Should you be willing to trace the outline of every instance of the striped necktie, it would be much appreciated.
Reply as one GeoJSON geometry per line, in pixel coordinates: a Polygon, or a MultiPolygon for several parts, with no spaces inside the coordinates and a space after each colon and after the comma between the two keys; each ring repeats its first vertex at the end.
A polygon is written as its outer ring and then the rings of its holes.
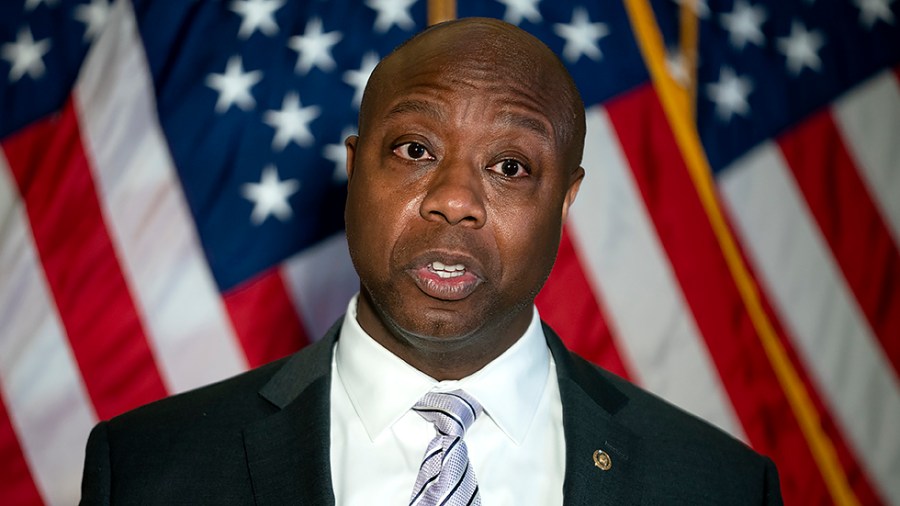
{"type": "Polygon", "coordinates": [[[469,461],[467,448],[463,436],[482,410],[481,404],[460,389],[452,392],[428,392],[413,408],[418,414],[435,425],[436,435],[429,444],[424,456],[411,497],[410,505],[421,506],[434,506],[439,505],[454,506],[481,505],[480,497],[474,471],[469,461]]]}

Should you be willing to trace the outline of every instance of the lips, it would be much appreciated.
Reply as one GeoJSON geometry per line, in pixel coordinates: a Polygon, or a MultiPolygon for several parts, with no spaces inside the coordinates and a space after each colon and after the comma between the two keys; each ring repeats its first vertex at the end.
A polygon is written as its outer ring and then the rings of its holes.
{"type": "MultiPolygon", "coordinates": [[[[407,270],[421,291],[433,298],[445,301],[456,301],[464,299],[473,293],[483,281],[475,262],[470,258],[466,259],[458,257],[437,255],[440,259],[429,259],[416,262],[416,267],[407,270]]],[[[433,258],[435,255],[428,255],[433,258]]]]}

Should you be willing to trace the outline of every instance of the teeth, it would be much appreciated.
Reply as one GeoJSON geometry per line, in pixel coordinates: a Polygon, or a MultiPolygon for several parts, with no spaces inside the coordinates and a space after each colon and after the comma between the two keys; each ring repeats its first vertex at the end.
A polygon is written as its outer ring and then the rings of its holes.
{"type": "Polygon", "coordinates": [[[449,265],[444,264],[441,262],[435,261],[430,264],[430,270],[439,276],[440,278],[445,279],[462,276],[465,271],[465,266],[461,264],[449,265]]]}
{"type": "Polygon", "coordinates": [[[450,265],[446,265],[441,262],[435,261],[431,263],[431,269],[435,271],[448,271],[446,272],[465,271],[465,266],[461,264],[450,265]]]}

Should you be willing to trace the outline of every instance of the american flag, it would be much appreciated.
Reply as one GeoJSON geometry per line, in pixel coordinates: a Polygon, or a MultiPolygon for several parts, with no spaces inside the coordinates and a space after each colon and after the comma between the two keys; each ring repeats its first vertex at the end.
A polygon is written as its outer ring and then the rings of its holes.
{"type": "MultiPolygon", "coordinates": [[[[584,183],[566,226],[556,266],[537,302],[542,315],[578,353],[701,416],[775,460],[787,504],[900,504],[900,106],[900,3],[893,0],[644,0],[608,1],[458,0],[457,15],[501,17],[537,35],[564,59],[584,96],[588,121],[584,183]]],[[[354,131],[363,85],[378,59],[426,25],[428,5],[422,0],[308,1],[13,0],[0,3],[0,504],[71,504],[77,501],[87,433],[94,424],[136,406],[229,376],[294,351],[323,334],[358,287],[342,234],[344,138],[354,131]]]]}

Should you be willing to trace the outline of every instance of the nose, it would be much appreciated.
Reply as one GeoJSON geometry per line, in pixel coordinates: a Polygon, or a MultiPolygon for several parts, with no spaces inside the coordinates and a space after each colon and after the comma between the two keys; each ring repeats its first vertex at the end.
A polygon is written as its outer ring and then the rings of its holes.
{"type": "Polygon", "coordinates": [[[434,169],[428,182],[427,191],[420,208],[420,215],[428,221],[442,221],[452,225],[463,225],[475,228],[479,228],[484,225],[486,215],[482,175],[479,169],[471,164],[456,160],[445,158],[442,164],[434,169]]]}

